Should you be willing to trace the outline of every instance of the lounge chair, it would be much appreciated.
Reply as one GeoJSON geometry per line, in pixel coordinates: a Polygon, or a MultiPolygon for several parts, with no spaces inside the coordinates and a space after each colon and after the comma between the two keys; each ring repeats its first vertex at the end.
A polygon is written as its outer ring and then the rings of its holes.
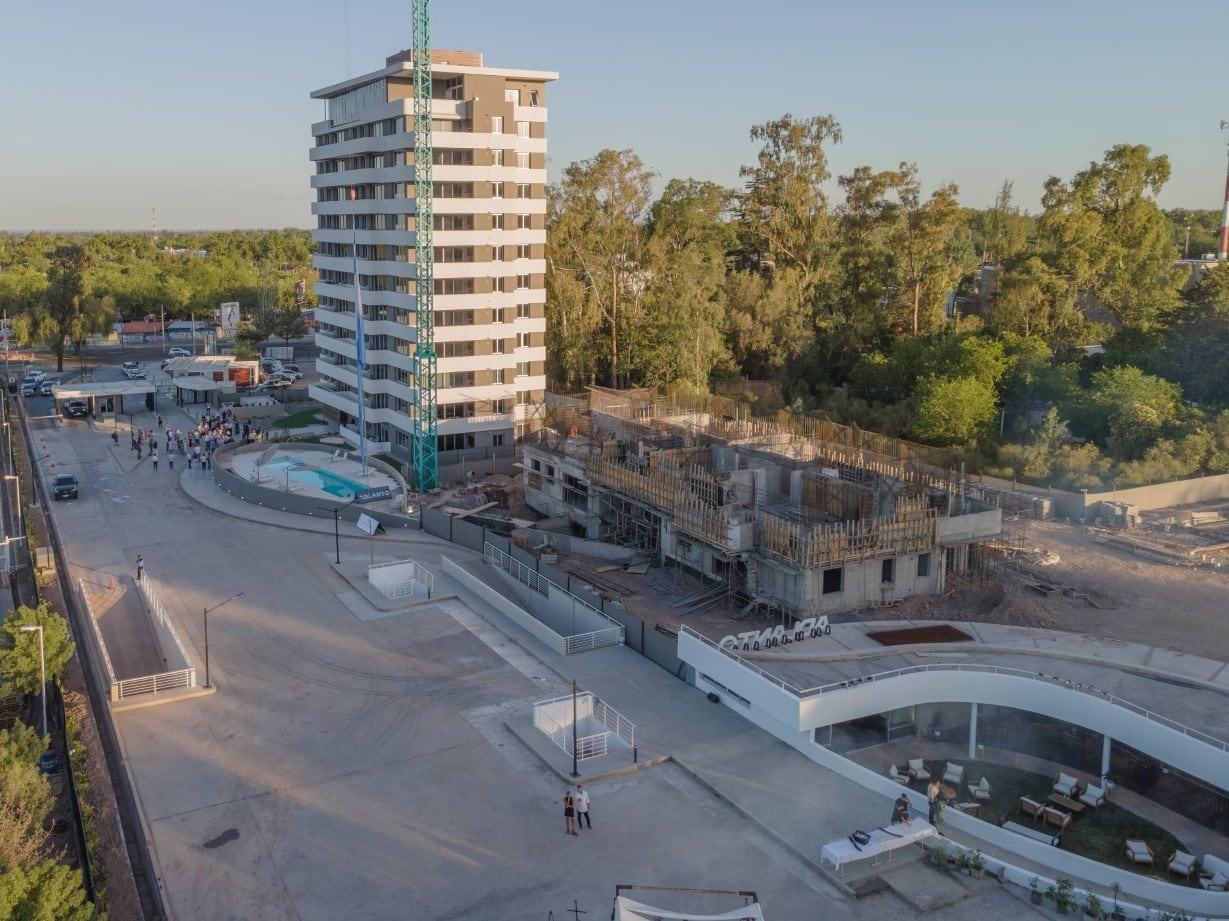
{"type": "Polygon", "coordinates": [[[1126,839],[1124,846],[1125,855],[1127,859],[1136,864],[1152,866],[1154,860],[1154,855],[1149,846],[1145,841],[1134,839],[1126,839]]]}
{"type": "Polygon", "coordinates": [[[1181,851],[1175,851],[1170,857],[1167,863],[1167,868],[1168,872],[1183,876],[1189,880],[1197,869],[1197,860],[1194,855],[1181,851]]]}
{"type": "Polygon", "coordinates": [[[888,770],[888,777],[892,780],[903,785],[908,785],[910,779],[907,773],[902,773],[895,764],[891,764],[888,770]]]}
{"type": "Polygon", "coordinates": [[[1057,827],[1061,831],[1065,831],[1070,825],[1072,819],[1071,814],[1051,807],[1043,807],[1044,825],[1057,827]]]}
{"type": "Polygon", "coordinates": [[[925,766],[924,759],[909,759],[908,764],[908,771],[911,777],[915,781],[925,781],[930,779],[931,775],[925,766]]]}
{"type": "Polygon", "coordinates": [[[1088,785],[1078,799],[1088,806],[1093,808],[1097,808],[1105,804],[1107,793],[1104,788],[1098,786],[1088,785]]]}
{"type": "Polygon", "coordinates": [[[1229,891],[1229,863],[1211,854],[1204,854],[1199,863],[1199,884],[1203,889],[1213,891],[1229,891]]]}
{"type": "Polygon", "coordinates": [[[962,765],[947,761],[943,778],[944,783],[957,787],[961,786],[963,781],[964,769],[962,765]]]}
{"type": "Polygon", "coordinates": [[[1060,771],[1059,779],[1053,784],[1053,791],[1065,797],[1075,799],[1079,797],[1083,789],[1083,786],[1078,778],[1060,771]]]}
{"type": "Polygon", "coordinates": [[[1035,822],[1043,817],[1043,811],[1045,807],[1042,802],[1035,801],[1025,796],[1020,796],[1018,802],[1017,809],[1024,814],[1030,816],[1035,822]]]}
{"type": "Polygon", "coordinates": [[[979,783],[969,785],[968,788],[972,797],[976,801],[988,801],[991,797],[990,784],[987,778],[983,776],[979,783]]]}

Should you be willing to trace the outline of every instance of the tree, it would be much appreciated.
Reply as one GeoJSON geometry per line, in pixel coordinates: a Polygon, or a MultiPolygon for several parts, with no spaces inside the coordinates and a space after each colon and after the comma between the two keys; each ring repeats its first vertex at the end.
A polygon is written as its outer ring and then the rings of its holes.
{"type": "Polygon", "coordinates": [[[1140,456],[1145,448],[1162,435],[1172,431],[1182,411],[1181,388],[1170,382],[1130,366],[1120,366],[1093,373],[1089,390],[1073,401],[1068,408],[1074,429],[1103,445],[1116,460],[1129,460],[1140,456]]]}
{"type": "Polygon", "coordinates": [[[923,204],[915,164],[901,163],[900,168],[901,179],[895,188],[900,202],[900,216],[892,236],[896,254],[900,301],[907,305],[910,316],[906,323],[915,337],[921,332],[935,332],[943,325],[945,300],[954,292],[959,281],[972,266],[972,250],[958,237],[964,226],[964,216],[957,199],[958,189],[954,183],[938,188],[923,204]]]}
{"type": "Polygon", "coordinates": [[[84,329],[92,331],[101,324],[103,329],[109,317],[102,317],[90,312],[90,306],[87,302],[88,275],[94,261],[86,248],[78,244],[71,244],[57,248],[53,254],[48,276],[48,285],[44,296],[43,317],[33,325],[39,337],[49,345],[56,355],[58,371],[63,371],[65,346],[75,332],[84,329]]]}
{"type": "Polygon", "coordinates": [[[0,916],[13,921],[92,921],[98,917],[96,909],[87,899],[83,888],[81,871],[60,865],[53,860],[47,859],[30,868],[14,867],[0,873],[0,916]]]}
{"type": "MultiPolygon", "coordinates": [[[[0,730],[0,871],[15,867],[30,868],[36,864],[43,851],[42,824],[52,807],[53,799],[48,780],[38,769],[38,760],[46,746],[34,729],[17,723],[9,730],[0,730]]],[[[1,912],[0,917],[10,917],[1,912]]]]}
{"type": "Polygon", "coordinates": [[[1152,156],[1148,146],[1120,144],[1108,150],[1102,163],[1093,163],[1066,183],[1053,176],[1046,182],[1039,226],[1048,243],[1048,260],[1056,274],[1068,280],[1074,289],[1089,296],[1123,322],[1146,326],[1175,305],[1184,276],[1174,268],[1179,255],[1169,222],[1154,200],[1170,177],[1170,166],[1167,156],[1152,156]]]}
{"type": "Polygon", "coordinates": [[[548,190],[547,294],[548,352],[552,361],[552,376],[569,388],[581,387],[602,376],[614,387],[627,373],[621,346],[634,337],[641,317],[641,298],[649,280],[643,265],[644,226],[654,175],[631,150],[605,150],[588,160],[574,163],[565,169],[562,181],[548,190]]]}
{"type": "Polygon", "coordinates": [[[75,646],[69,637],[67,622],[44,601],[35,608],[22,606],[10,611],[0,628],[0,673],[6,686],[25,694],[41,693],[41,672],[44,661],[47,681],[56,681],[65,665],[75,652],[75,646]],[[20,627],[40,624],[43,628],[43,657],[40,661],[38,632],[24,632],[20,627]]]}
{"type": "Polygon", "coordinates": [[[913,424],[913,435],[923,441],[940,444],[965,443],[982,437],[992,431],[997,417],[997,399],[993,388],[971,377],[947,377],[928,375],[919,382],[915,398],[916,413],[913,424]]]}
{"type": "Polygon", "coordinates": [[[733,193],[713,183],[673,179],[652,208],[646,252],[645,325],[631,362],[643,383],[660,386],[682,381],[707,392],[713,370],[729,366],[730,359],[725,340],[725,257],[735,244],[734,228],[724,219],[733,193]]]}
{"type": "Polygon", "coordinates": [[[755,165],[739,169],[747,185],[739,200],[740,219],[746,242],[761,258],[771,260],[777,271],[790,270],[798,275],[798,288],[809,303],[816,287],[832,278],[835,267],[833,243],[835,226],[823,185],[831,178],[824,144],[841,142],[841,128],[833,116],[818,116],[800,121],[788,114],[776,120],[751,127],[751,140],[762,145],[755,165]]]}

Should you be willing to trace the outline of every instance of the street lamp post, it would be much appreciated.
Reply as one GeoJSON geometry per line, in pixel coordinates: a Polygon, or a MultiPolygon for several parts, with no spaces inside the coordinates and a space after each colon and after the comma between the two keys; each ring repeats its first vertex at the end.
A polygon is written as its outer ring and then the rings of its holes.
{"type": "Polygon", "coordinates": [[[26,625],[20,627],[21,632],[37,632],[39,636],[40,666],[42,710],[42,737],[47,738],[47,716],[46,693],[44,637],[44,630],[42,625],[26,625]]]}
{"type": "Polygon", "coordinates": [[[17,512],[17,526],[18,532],[17,536],[24,534],[22,505],[21,499],[19,474],[5,474],[2,479],[15,481],[15,498],[14,502],[17,512]]]}
{"type": "Polygon", "coordinates": [[[334,518],[335,532],[335,561],[338,566],[340,562],[339,527],[340,513],[357,501],[357,497],[339,506],[327,507],[316,506],[319,510],[331,512],[334,518]]]}
{"type": "Polygon", "coordinates": [[[210,687],[209,653],[208,626],[208,615],[219,608],[232,601],[242,596],[245,592],[238,592],[230,597],[212,606],[203,609],[204,637],[205,684],[206,689],[210,687]]]}
{"type": "Polygon", "coordinates": [[[571,681],[573,718],[572,721],[572,769],[571,776],[574,778],[579,777],[578,767],[577,736],[577,691],[575,678],[571,681]]]}

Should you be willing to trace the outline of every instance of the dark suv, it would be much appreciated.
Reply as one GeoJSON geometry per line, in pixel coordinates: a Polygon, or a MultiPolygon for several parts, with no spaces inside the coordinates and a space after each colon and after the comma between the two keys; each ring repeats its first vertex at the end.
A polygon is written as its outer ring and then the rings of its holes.
{"type": "Polygon", "coordinates": [[[64,402],[62,411],[65,417],[70,418],[86,418],[89,414],[89,409],[88,405],[84,400],[76,399],[71,399],[64,402]]]}
{"type": "Polygon", "coordinates": [[[56,500],[65,499],[74,499],[78,498],[78,480],[75,474],[61,474],[56,476],[53,486],[54,497],[56,500]]]}

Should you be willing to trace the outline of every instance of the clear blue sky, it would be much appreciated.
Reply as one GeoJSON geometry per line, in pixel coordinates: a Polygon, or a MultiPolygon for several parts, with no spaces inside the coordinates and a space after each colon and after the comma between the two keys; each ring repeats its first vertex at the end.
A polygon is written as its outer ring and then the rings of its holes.
{"type": "MultiPolygon", "coordinates": [[[[781,115],[835,115],[845,140],[830,153],[834,176],[864,164],[880,169],[913,160],[928,187],[955,180],[966,205],[987,207],[1004,178],[1014,180],[1017,203],[1034,211],[1046,176],[1069,178],[1116,143],[1142,143],[1170,157],[1173,175],[1160,200],[1164,207],[1221,208],[1229,133],[1217,127],[1228,114],[1226,51],[1229,7],[1216,3],[1174,8],[1146,0],[1010,3],[899,0],[807,3],[796,0],[626,0],[614,4],[586,0],[434,0],[433,45],[484,52],[487,65],[558,71],[561,79],[548,91],[551,180],[565,166],[607,147],[632,149],[663,178],[692,177],[737,186],[739,166],[754,160],[749,127],[781,115]]],[[[412,43],[409,0],[219,0],[198,4],[146,0],[9,2],[0,39],[0,229],[148,229],[155,206],[161,228],[192,229],[310,226],[309,125],[323,117],[322,103],[309,100],[311,90],[381,67],[386,56],[412,43]]]]}

